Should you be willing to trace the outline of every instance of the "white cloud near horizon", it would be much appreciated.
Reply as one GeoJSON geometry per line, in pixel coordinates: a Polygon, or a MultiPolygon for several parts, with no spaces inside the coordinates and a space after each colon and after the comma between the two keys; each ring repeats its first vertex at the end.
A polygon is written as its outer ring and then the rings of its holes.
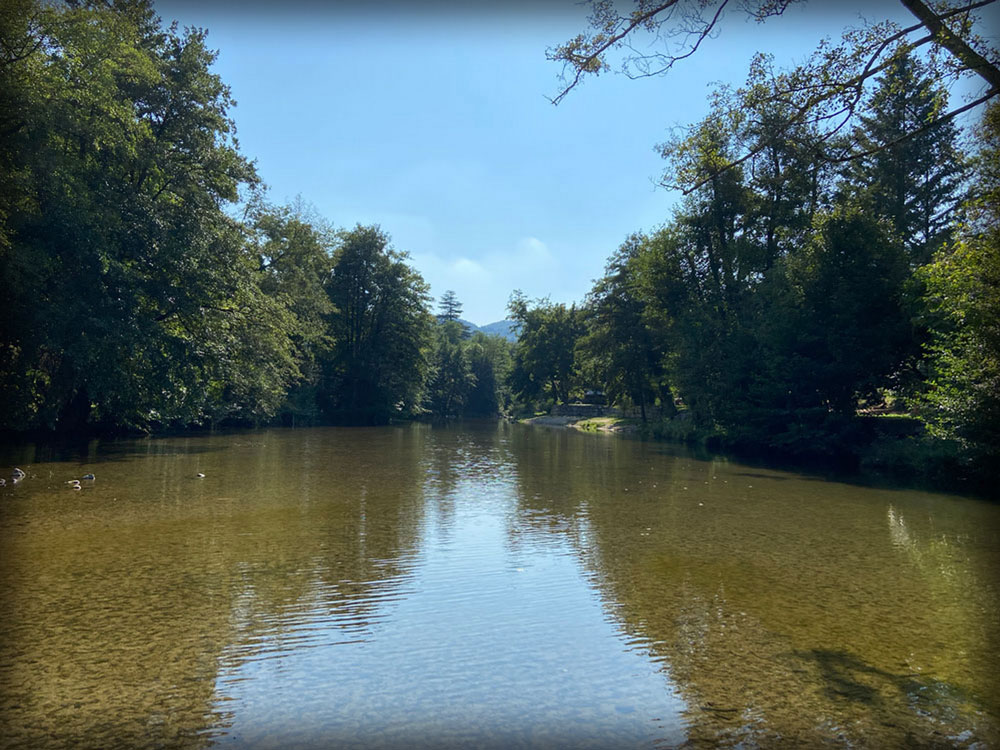
{"type": "Polygon", "coordinates": [[[545,242],[536,237],[526,236],[513,241],[509,246],[488,251],[478,259],[462,256],[448,258],[432,250],[411,253],[411,262],[431,286],[431,292],[436,301],[447,290],[453,290],[463,306],[463,317],[480,326],[507,318],[506,306],[511,293],[518,288],[530,297],[547,295],[554,275],[558,265],[555,257],[545,242]]]}

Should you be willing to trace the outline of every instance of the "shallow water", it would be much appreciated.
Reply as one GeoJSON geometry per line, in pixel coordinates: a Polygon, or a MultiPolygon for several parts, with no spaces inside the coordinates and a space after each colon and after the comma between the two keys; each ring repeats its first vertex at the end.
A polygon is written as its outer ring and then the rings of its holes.
{"type": "Polygon", "coordinates": [[[48,457],[28,446],[7,450],[3,473],[18,464],[29,478],[0,489],[0,747],[630,747],[721,746],[1000,747],[1000,558],[1000,507],[973,499],[864,487],[692,456],[670,446],[560,430],[491,424],[457,427],[321,428],[94,443],[82,452],[48,457]],[[63,482],[89,472],[98,477],[76,492],[63,482]]]}

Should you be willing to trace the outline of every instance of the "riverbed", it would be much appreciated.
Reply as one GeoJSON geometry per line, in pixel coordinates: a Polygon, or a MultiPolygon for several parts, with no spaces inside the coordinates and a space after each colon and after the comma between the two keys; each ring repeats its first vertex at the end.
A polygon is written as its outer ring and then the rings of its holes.
{"type": "Polygon", "coordinates": [[[482,425],[283,429],[100,442],[58,452],[29,445],[6,448],[2,472],[21,467],[27,478],[0,488],[0,747],[249,747],[467,748],[796,746],[873,747],[1000,747],[1000,506],[970,498],[860,485],[693,455],[664,443],[511,424],[482,425]]]}

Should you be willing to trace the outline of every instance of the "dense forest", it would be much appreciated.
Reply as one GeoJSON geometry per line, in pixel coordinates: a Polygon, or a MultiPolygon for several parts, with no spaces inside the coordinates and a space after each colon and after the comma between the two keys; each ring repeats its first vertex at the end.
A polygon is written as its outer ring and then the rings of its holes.
{"type": "Polygon", "coordinates": [[[7,430],[152,429],[181,426],[329,420],[371,424],[427,412],[499,414],[508,351],[481,334],[466,341],[450,325],[436,326],[426,284],[378,226],[336,230],[304,206],[271,206],[252,162],[240,152],[235,136],[230,91],[210,69],[214,58],[202,31],[163,26],[148,2],[47,4],[29,1],[6,4],[2,10],[0,262],[5,298],[0,345],[0,427],[7,430]]]}
{"type": "Polygon", "coordinates": [[[0,267],[5,302],[0,313],[0,429],[7,431],[150,430],[198,425],[337,422],[375,424],[401,418],[483,416],[528,412],[596,392],[632,412],[656,434],[796,458],[833,457],[942,478],[996,477],[1000,453],[1000,106],[990,104],[970,140],[945,112],[948,95],[923,57],[900,44],[859,101],[851,128],[832,130],[797,116],[793,104],[762,94],[769,80],[755,67],[745,87],[719,89],[708,117],[662,147],[669,184],[686,186],[686,197],[663,226],[625,238],[585,300],[571,306],[512,294],[509,309],[520,336],[515,344],[461,326],[461,302],[449,291],[435,306],[426,283],[378,225],[337,229],[304,204],[274,206],[236,139],[230,91],[211,69],[214,58],[203,31],[164,26],[144,0],[56,4],[15,0],[0,9],[0,267]],[[860,148],[858,159],[828,158],[838,141],[860,148]]]}

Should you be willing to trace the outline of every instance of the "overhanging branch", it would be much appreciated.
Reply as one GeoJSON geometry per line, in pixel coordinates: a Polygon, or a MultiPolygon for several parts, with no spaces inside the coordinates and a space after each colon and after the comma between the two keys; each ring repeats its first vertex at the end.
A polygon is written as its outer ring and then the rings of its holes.
{"type": "MultiPolygon", "coordinates": [[[[900,0],[903,5],[925,26],[933,33],[937,42],[944,47],[970,69],[979,74],[989,85],[992,91],[1000,90],[1000,69],[976,51],[944,23],[943,19],[953,14],[938,15],[920,0],[900,0]]],[[[969,7],[982,7],[996,0],[990,0],[986,2],[977,3],[969,7]]]]}

